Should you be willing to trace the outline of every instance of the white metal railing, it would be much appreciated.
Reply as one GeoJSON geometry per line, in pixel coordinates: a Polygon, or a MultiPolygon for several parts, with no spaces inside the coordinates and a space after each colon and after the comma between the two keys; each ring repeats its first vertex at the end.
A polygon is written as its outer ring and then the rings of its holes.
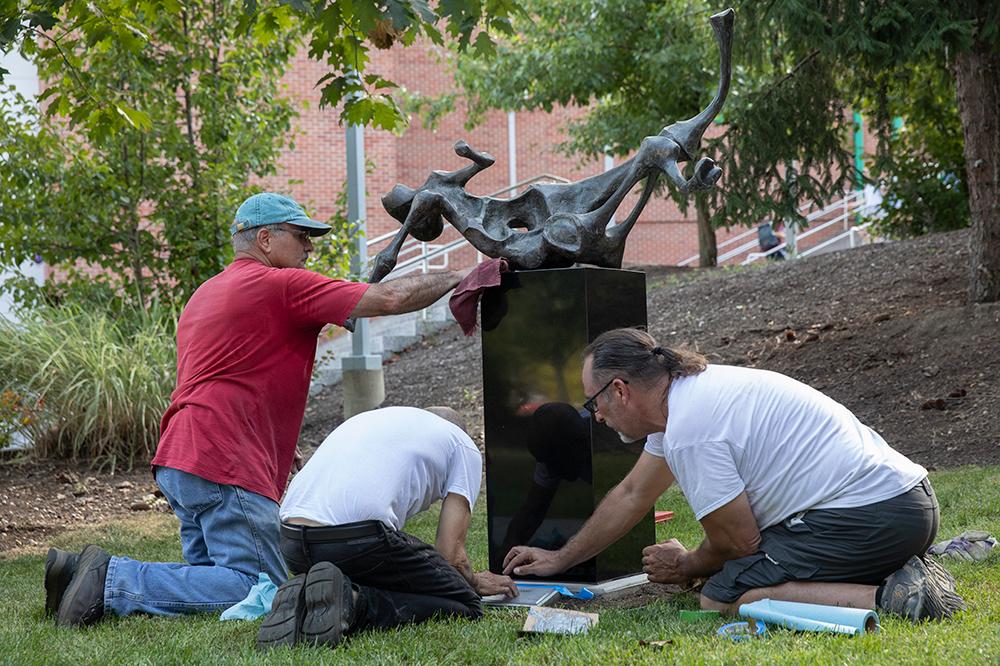
{"type": "MultiPolygon", "coordinates": [[[[736,242],[740,241],[752,235],[756,235],[756,228],[753,228],[747,231],[727,240],[717,244],[717,250],[721,249],[736,242]]],[[[680,262],[677,266],[687,266],[698,260],[700,258],[700,254],[695,254],[680,262]]]]}
{"type": "MultiPolygon", "coordinates": [[[[744,232],[717,245],[717,250],[747,238],[751,236],[755,236],[758,228],[754,227],[744,232]]],[[[727,259],[737,255],[758,244],[755,241],[742,244],[739,249],[728,252],[722,255],[727,259]]],[[[700,254],[695,254],[679,263],[678,266],[685,266],[689,265],[700,258],[700,254]]],[[[806,203],[799,207],[798,212],[806,214],[807,220],[809,219],[809,214],[805,212],[814,206],[812,203],[806,203]]],[[[723,257],[717,257],[717,263],[724,261],[723,257]]],[[[839,201],[831,206],[834,206],[840,203],[839,201]]]]}
{"type": "MultiPolygon", "coordinates": [[[[863,191],[854,191],[842,199],[832,203],[807,216],[807,223],[827,216],[836,213],[834,217],[797,235],[795,241],[796,248],[801,241],[839,223],[844,224],[844,231],[809,248],[795,252],[795,257],[806,257],[847,237],[850,237],[851,248],[856,242],[857,234],[856,230],[867,229],[868,223],[861,225],[850,225],[850,218],[864,208],[866,201],[863,191]]],[[[783,242],[779,245],[765,252],[750,252],[740,265],[745,265],[774,254],[781,252],[787,248],[787,242],[783,242]]]]}
{"type": "MultiPolygon", "coordinates": [[[[450,253],[469,244],[463,236],[462,238],[443,244],[433,244],[412,239],[405,242],[401,247],[398,257],[402,258],[417,252],[417,255],[401,261],[385,278],[398,277],[419,270],[425,274],[432,269],[448,268],[450,253]],[[432,259],[439,259],[440,263],[431,263],[432,259]]],[[[541,174],[518,182],[487,195],[493,199],[508,193],[516,193],[517,189],[541,182],[570,183],[568,179],[550,174],[541,174]]],[[[370,248],[396,236],[399,230],[383,234],[366,242],[366,248],[370,248]]],[[[477,262],[481,260],[481,254],[477,254],[477,262]]]]}
{"type": "MultiPolygon", "coordinates": [[[[718,244],[717,249],[722,249],[736,243],[743,241],[740,245],[717,256],[717,264],[721,264],[733,258],[747,253],[747,259],[741,263],[746,263],[781,251],[786,247],[785,243],[766,252],[753,252],[754,248],[758,247],[757,228],[754,227],[736,236],[718,244]],[[750,236],[754,239],[747,241],[750,236]]],[[[806,213],[814,204],[808,203],[798,208],[799,212],[805,214],[806,224],[825,217],[839,209],[843,211],[835,221],[846,221],[851,213],[864,203],[864,196],[862,192],[855,191],[840,199],[817,210],[806,213]]],[[[800,240],[830,225],[822,225],[798,235],[796,239],[800,240]]],[[[700,255],[695,254],[680,262],[677,266],[687,266],[698,260],[700,255]]]]}

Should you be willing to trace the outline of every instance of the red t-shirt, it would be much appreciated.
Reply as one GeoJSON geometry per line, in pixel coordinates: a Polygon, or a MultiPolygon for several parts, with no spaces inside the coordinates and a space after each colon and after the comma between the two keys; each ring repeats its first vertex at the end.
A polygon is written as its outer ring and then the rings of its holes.
{"type": "Polygon", "coordinates": [[[268,267],[252,259],[239,259],[196,289],[177,323],[177,385],[161,424],[161,436],[152,465],[178,469],[217,483],[239,486],[279,502],[286,484],[302,422],[319,331],[327,323],[342,325],[370,285],[330,279],[305,269],[268,267]]]}

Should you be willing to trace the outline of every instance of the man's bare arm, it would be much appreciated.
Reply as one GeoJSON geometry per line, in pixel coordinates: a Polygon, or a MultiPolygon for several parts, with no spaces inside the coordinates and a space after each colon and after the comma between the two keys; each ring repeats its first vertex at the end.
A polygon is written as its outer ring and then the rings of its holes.
{"type": "Polygon", "coordinates": [[[731,501],[701,519],[701,523],[705,531],[706,537],[698,547],[686,553],[681,562],[681,570],[689,579],[710,575],[720,570],[725,562],[757,553],[760,543],[760,532],[745,491],[731,501]]]}
{"type": "Polygon", "coordinates": [[[449,493],[442,503],[435,543],[435,547],[442,555],[470,584],[475,591],[482,596],[501,594],[511,597],[518,595],[516,585],[509,577],[485,572],[473,573],[465,547],[465,542],[471,518],[471,510],[467,499],[455,493],[449,493]]]}
{"type": "Polygon", "coordinates": [[[503,573],[549,575],[563,571],[598,554],[625,534],[653,507],[657,498],[673,483],[674,477],[663,459],[643,452],[633,468],[621,483],[608,493],[582,528],[561,550],[554,551],[522,546],[515,547],[505,556],[503,573]]]}
{"type": "Polygon", "coordinates": [[[361,298],[351,314],[351,318],[358,318],[398,314],[419,310],[432,304],[459,284],[472,269],[464,269],[457,271],[434,272],[422,275],[404,277],[394,280],[372,284],[361,298]]]}
{"type": "Polygon", "coordinates": [[[760,543],[760,534],[745,491],[723,506],[702,518],[701,522],[707,536],[698,547],[689,551],[675,538],[643,549],[643,568],[652,582],[665,583],[685,583],[693,579],[711,575],[720,570],[727,561],[757,553],[760,543]]]}
{"type": "Polygon", "coordinates": [[[443,501],[436,536],[435,547],[448,562],[452,564],[467,581],[473,582],[471,566],[468,559],[464,544],[471,518],[471,512],[467,499],[455,493],[449,493],[443,501]]]}

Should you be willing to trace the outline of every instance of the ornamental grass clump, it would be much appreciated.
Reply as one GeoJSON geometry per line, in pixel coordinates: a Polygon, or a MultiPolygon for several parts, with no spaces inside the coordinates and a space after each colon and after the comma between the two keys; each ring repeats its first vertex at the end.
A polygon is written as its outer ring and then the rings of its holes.
{"type": "Polygon", "coordinates": [[[153,312],[121,317],[73,305],[36,308],[17,323],[0,318],[0,393],[18,396],[20,411],[31,415],[12,425],[33,444],[36,456],[88,461],[103,469],[129,468],[152,459],[159,433],[159,420],[167,406],[175,375],[174,318],[153,312]]]}

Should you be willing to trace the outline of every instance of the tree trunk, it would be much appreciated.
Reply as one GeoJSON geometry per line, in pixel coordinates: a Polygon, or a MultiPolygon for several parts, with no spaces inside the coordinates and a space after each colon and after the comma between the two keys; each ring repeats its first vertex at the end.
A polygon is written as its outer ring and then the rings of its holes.
{"type": "MultiPolygon", "coordinates": [[[[1000,49],[977,37],[971,50],[957,54],[954,65],[957,86],[958,104],[964,135],[964,150],[971,222],[969,292],[971,302],[992,302],[1000,300],[1000,112],[1000,49]]],[[[979,25],[979,33],[986,27],[979,25]]]]}
{"type": "Polygon", "coordinates": [[[703,192],[695,193],[695,205],[697,216],[699,255],[699,266],[704,267],[717,266],[717,245],[715,232],[711,225],[711,217],[707,195],[703,192]]]}

